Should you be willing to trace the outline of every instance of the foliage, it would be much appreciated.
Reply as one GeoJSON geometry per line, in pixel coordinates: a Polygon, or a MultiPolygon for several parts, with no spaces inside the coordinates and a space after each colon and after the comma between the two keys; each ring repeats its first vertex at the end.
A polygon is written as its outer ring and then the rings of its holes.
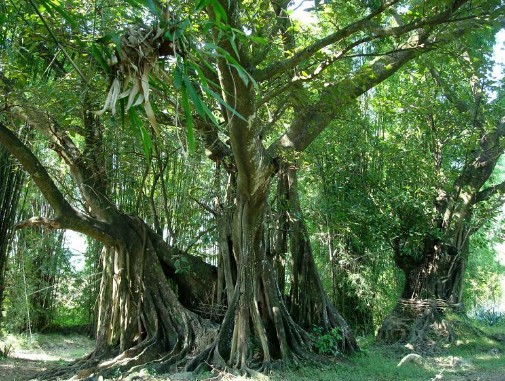
{"type": "Polygon", "coordinates": [[[473,252],[469,258],[467,267],[464,294],[465,307],[470,315],[478,319],[492,323],[500,320],[500,313],[495,312],[500,306],[504,290],[501,289],[501,284],[505,271],[505,267],[502,263],[498,262],[502,233],[502,221],[501,217],[492,225],[488,224],[478,233],[472,237],[470,250],[473,252]]]}
{"type": "Polygon", "coordinates": [[[318,326],[313,326],[312,329],[313,341],[313,345],[317,353],[324,355],[329,355],[336,356],[340,353],[338,349],[338,343],[343,338],[338,328],[335,327],[328,332],[325,332],[323,328],[318,326]]]}

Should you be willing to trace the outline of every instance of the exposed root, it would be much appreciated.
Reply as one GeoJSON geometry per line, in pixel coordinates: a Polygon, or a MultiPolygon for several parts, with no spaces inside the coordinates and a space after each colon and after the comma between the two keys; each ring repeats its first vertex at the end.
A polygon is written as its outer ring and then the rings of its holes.
{"type": "Polygon", "coordinates": [[[388,315],[384,321],[378,333],[377,340],[381,343],[403,345],[408,344],[410,349],[414,349],[419,353],[429,354],[440,351],[439,343],[451,343],[455,341],[456,337],[455,323],[446,317],[446,308],[437,305],[436,301],[419,301],[419,303],[399,303],[393,312],[388,315]]]}

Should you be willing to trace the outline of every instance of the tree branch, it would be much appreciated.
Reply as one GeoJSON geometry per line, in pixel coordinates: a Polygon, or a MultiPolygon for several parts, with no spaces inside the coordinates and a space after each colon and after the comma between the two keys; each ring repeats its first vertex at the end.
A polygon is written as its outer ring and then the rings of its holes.
{"type": "MultiPolygon", "coordinates": [[[[31,177],[47,201],[55,211],[56,217],[50,221],[50,225],[58,228],[75,230],[98,240],[105,244],[111,245],[113,241],[109,233],[108,235],[109,225],[102,223],[83,214],[78,211],[71,206],[57,187],[44,167],[31,151],[18,139],[16,135],[0,122],[0,142],[8,152],[16,158],[31,177]]],[[[49,222],[39,218],[40,223],[49,222]]],[[[38,220],[33,220],[33,223],[38,220]]]]}
{"type": "Polygon", "coordinates": [[[390,36],[398,37],[419,29],[427,27],[431,27],[451,21],[451,14],[469,0],[463,0],[459,1],[452,7],[448,7],[444,11],[430,17],[420,18],[414,20],[409,23],[395,27],[381,27],[374,24],[371,20],[375,17],[394,5],[399,0],[391,0],[384,3],[373,12],[361,19],[315,42],[287,59],[276,62],[263,69],[253,71],[252,75],[258,83],[295,67],[301,62],[311,57],[318,51],[328,46],[336,43],[360,31],[367,30],[372,34],[374,39],[390,36]]]}
{"type": "Polygon", "coordinates": [[[330,123],[336,113],[355,99],[393,74],[408,61],[416,57],[427,49],[424,43],[428,37],[419,37],[409,49],[395,52],[386,56],[380,57],[367,64],[363,65],[354,75],[326,88],[320,96],[319,101],[312,105],[306,106],[305,112],[298,113],[299,117],[295,119],[287,131],[275,142],[268,149],[269,153],[274,156],[279,149],[293,149],[300,152],[304,150],[330,123]]]}
{"type": "Polygon", "coordinates": [[[501,183],[484,189],[478,192],[475,197],[475,203],[481,202],[490,199],[490,198],[498,193],[504,193],[505,191],[505,181],[501,183]]]}
{"type": "Polygon", "coordinates": [[[42,226],[51,229],[57,229],[61,228],[60,222],[56,219],[48,218],[38,216],[40,217],[33,217],[26,220],[20,222],[15,225],[16,230],[17,229],[22,229],[28,227],[38,226],[42,226]]]}

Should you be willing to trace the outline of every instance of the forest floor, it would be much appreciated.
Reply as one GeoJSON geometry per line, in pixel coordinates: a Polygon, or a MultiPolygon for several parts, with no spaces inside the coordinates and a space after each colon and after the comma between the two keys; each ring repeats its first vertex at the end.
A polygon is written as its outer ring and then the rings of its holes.
{"type": "MultiPolygon", "coordinates": [[[[363,381],[436,381],[440,380],[453,381],[505,381],[505,326],[499,334],[503,341],[490,340],[489,337],[467,338],[460,339],[450,346],[442,347],[438,353],[397,366],[408,351],[374,345],[371,338],[363,338],[359,341],[363,351],[359,354],[329,362],[323,365],[305,365],[277,370],[261,378],[272,381],[363,381]]],[[[25,381],[37,379],[37,374],[49,368],[65,365],[91,351],[94,343],[90,338],[77,335],[38,334],[31,337],[16,335],[5,335],[0,342],[0,347],[10,347],[9,357],[0,359],[0,381],[25,381]]],[[[209,373],[197,376],[184,372],[173,374],[155,375],[145,370],[119,379],[130,381],[207,380],[231,381],[246,380],[246,377],[237,377],[227,373],[209,373]]]]}

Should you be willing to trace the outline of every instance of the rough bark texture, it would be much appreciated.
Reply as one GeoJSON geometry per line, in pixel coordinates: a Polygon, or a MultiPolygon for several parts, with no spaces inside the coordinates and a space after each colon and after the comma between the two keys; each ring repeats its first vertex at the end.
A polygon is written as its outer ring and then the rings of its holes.
{"type": "Polygon", "coordinates": [[[329,299],[323,287],[314,259],[309,235],[304,221],[298,193],[296,167],[293,165],[284,167],[284,173],[280,176],[286,176],[288,187],[286,197],[291,217],[290,222],[291,266],[292,278],[290,296],[290,312],[294,320],[304,328],[309,329],[315,326],[321,327],[325,333],[335,328],[339,330],[342,337],[339,347],[340,351],[349,352],[358,350],[358,345],[346,321],[337,311],[329,299]]]}
{"type": "MultiPolygon", "coordinates": [[[[80,189],[93,217],[82,215],[69,205],[39,161],[15,135],[4,126],[0,124],[0,142],[9,142],[7,146],[37,183],[57,214],[54,218],[36,218],[26,221],[23,226],[40,225],[56,228],[69,228],[92,236],[106,245],[101,258],[103,270],[99,302],[99,313],[96,350],[88,357],[70,367],[41,375],[42,379],[77,373],[78,378],[84,378],[93,373],[110,374],[118,370],[126,372],[138,365],[156,361],[155,366],[162,369],[178,363],[193,350],[198,351],[210,343],[216,328],[210,321],[204,320],[189,310],[208,298],[209,292],[215,289],[216,269],[202,261],[170,247],[141,220],[120,213],[100,191],[100,182],[96,182],[92,165],[84,159],[64,131],[53,126],[46,130],[46,121],[42,118],[36,121],[58,144],[56,150],[70,165],[74,179],[80,189]],[[190,270],[186,273],[176,274],[175,258],[186,255],[190,270]],[[173,290],[167,280],[167,276],[172,278],[173,290]]],[[[95,149],[100,146],[94,143],[95,149]]]]}
{"type": "Polygon", "coordinates": [[[469,237],[479,229],[472,221],[472,213],[479,202],[487,200],[495,194],[502,191],[503,183],[489,188],[483,188],[493,171],[503,152],[502,139],[505,134],[505,122],[503,118],[497,121],[494,128],[488,132],[483,130],[484,116],[481,109],[481,93],[476,91],[474,104],[467,104],[453,94],[446,84],[441,83],[437,73],[432,73],[458,110],[470,113],[475,130],[480,132],[479,147],[466,157],[466,162],[459,175],[455,180],[450,191],[439,189],[434,205],[437,215],[435,226],[439,232],[439,236],[426,235],[417,251],[412,253],[403,253],[401,238],[397,237],[394,241],[394,253],[396,265],[405,273],[405,283],[401,298],[392,313],[386,317],[378,334],[378,339],[387,342],[410,342],[421,347],[430,341],[428,331],[442,324],[448,338],[453,338],[450,327],[443,322],[446,309],[459,310],[463,288],[463,278],[469,254],[469,237]]]}
{"type": "Polygon", "coordinates": [[[269,368],[274,360],[288,361],[303,358],[317,358],[310,354],[310,339],[306,332],[292,319],[285,305],[277,283],[277,277],[264,246],[263,215],[266,202],[266,194],[262,191],[258,197],[254,197],[250,200],[245,200],[239,196],[233,225],[234,251],[238,257],[238,266],[237,281],[216,341],[213,345],[189,364],[190,370],[205,362],[222,368],[232,367],[247,373],[255,373],[254,369],[265,370],[269,368]]]}
{"type": "Polygon", "coordinates": [[[123,239],[117,239],[117,245],[104,248],[101,256],[103,271],[102,281],[100,290],[96,349],[86,359],[58,372],[49,372],[41,377],[50,379],[61,375],[75,373],[82,378],[94,374],[100,374],[105,377],[113,375],[118,370],[125,374],[139,366],[150,363],[152,367],[161,371],[179,365],[193,351],[198,353],[212,342],[217,332],[217,326],[209,321],[203,319],[183,306],[178,299],[177,291],[172,288],[165,275],[159,253],[164,248],[158,246],[152,232],[146,224],[139,219],[125,216],[119,228],[123,239]]]}

